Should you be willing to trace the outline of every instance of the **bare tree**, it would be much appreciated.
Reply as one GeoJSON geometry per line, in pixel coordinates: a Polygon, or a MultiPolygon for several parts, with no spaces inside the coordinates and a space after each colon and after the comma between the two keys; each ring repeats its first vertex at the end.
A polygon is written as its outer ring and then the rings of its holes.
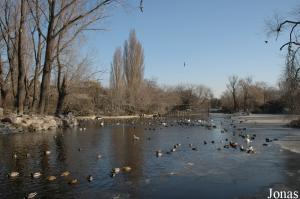
{"type": "Polygon", "coordinates": [[[61,41],[63,34],[64,33],[61,33],[58,38],[57,48],[56,62],[57,60],[57,84],[58,96],[56,110],[55,114],[59,116],[62,112],[62,110],[65,98],[67,94],[67,72],[63,73],[63,64],[61,63],[60,54],[61,41]],[[62,77],[62,81],[61,79],[62,77]]]}
{"type": "Polygon", "coordinates": [[[238,107],[237,94],[238,80],[238,76],[233,75],[228,78],[229,82],[226,86],[227,86],[227,88],[231,94],[232,95],[233,109],[235,112],[238,111],[238,107]]]}
{"type": "Polygon", "coordinates": [[[117,48],[114,53],[113,57],[113,61],[111,65],[110,81],[111,95],[111,99],[112,103],[111,103],[113,111],[117,111],[120,112],[120,110],[123,104],[123,99],[122,99],[124,95],[124,82],[123,67],[122,50],[121,48],[117,48]]]}
{"type": "Polygon", "coordinates": [[[65,32],[72,31],[73,33],[69,40],[70,42],[75,38],[84,30],[85,30],[91,25],[100,20],[104,18],[104,9],[110,4],[118,0],[103,0],[97,1],[75,0],[71,0],[67,1],[61,0],[42,1],[38,0],[28,0],[31,4],[36,5],[39,3],[39,7],[41,10],[43,22],[38,21],[40,19],[36,12],[31,12],[32,16],[36,23],[37,28],[41,33],[46,43],[45,49],[42,79],[40,90],[39,112],[42,114],[47,112],[47,101],[49,97],[51,74],[54,61],[56,57],[55,48],[56,42],[61,32],[65,32]],[[46,24],[47,28],[43,33],[44,28],[41,26],[46,24]]]}
{"type": "Polygon", "coordinates": [[[8,61],[9,65],[9,76],[10,80],[11,92],[14,100],[16,97],[16,87],[18,67],[17,65],[18,49],[17,45],[18,31],[18,25],[16,24],[19,24],[18,20],[19,6],[17,2],[16,1],[4,0],[5,1],[0,1],[0,27],[1,39],[4,43],[5,45],[6,57],[8,61]]]}
{"type": "Polygon", "coordinates": [[[34,72],[33,77],[30,81],[28,90],[30,90],[32,86],[32,101],[31,103],[32,111],[35,111],[38,100],[38,88],[39,78],[42,72],[42,60],[43,50],[45,46],[45,40],[43,36],[43,33],[41,29],[41,23],[43,18],[41,12],[42,12],[41,7],[39,1],[35,1],[35,2],[27,0],[29,8],[31,15],[36,17],[30,24],[31,28],[30,33],[31,33],[31,37],[32,45],[34,56],[34,72]]]}
{"type": "Polygon", "coordinates": [[[4,112],[6,112],[7,95],[9,90],[8,86],[7,84],[10,73],[10,71],[9,70],[5,76],[5,74],[3,61],[1,55],[0,56],[0,87],[1,91],[0,89],[1,99],[1,107],[2,107],[4,112]]]}
{"type": "Polygon", "coordinates": [[[134,105],[137,102],[138,98],[137,94],[144,79],[144,52],[141,44],[137,39],[136,34],[134,30],[133,29],[130,33],[128,41],[125,41],[124,46],[123,58],[124,70],[124,76],[125,82],[127,89],[128,101],[130,105],[134,105]]]}
{"type": "Polygon", "coordinates": [[[242,91],[243,110],[245,112],[246,112],[248,108],[249,110],[249,105],[248,101],[250,96],[249,97],[250,93],[250,88],[252,83],[252,79],[251,77],[247,77],[243,79],[240,79],[239,81],[239,85],[242,91]]]}
{"type": "Polygon", "coordinates": [[[25,79],[25,58],[25,46],[24,42],[25,36],[25,26],[27,14],[27,6],[25,1],[21,0],[20,15],[20,22],[18,36],[18,78],[17,97],[17,110],[19,114],[23,114],[24,110],[25,94],[25,84],[26,86],[25,79]]]}
{"type": "Polygon", "coordinates": [[[210,88],[207,87],[203,85],[196,85],[195,87],[194,85],[193,91],[196,96],[198,99],[198,106],[201,106],[202,105],[211,99],[212,99],[213,95],[213,94],[210,88]]]}
{"type": "Polygon", "coordinates": [[[282,19],[275,18],[275,23],[270,23],[272,24],[271,28],[271,32],[276,32],[276,39],[284,33],[287,32],[288,34],[287,41],[280,48],[280,50],[287,49],[286,55],[286,59],[285,68],[281,80],[281,87],[283,92],[283,96],[291,112],[295,112],[300,111],[300,105],[299,101],[300,93],[300,79],[299,72],[300,74],[299,53],[300,46],[299,39],[299,30],[300,24],[298,12],[297,12],[295,20],[286,19],[282,20],[282,19]]]}
{"type": "Polygon", "coordinates": [[[124,83],[123,68],[122,51],[122,49],[121,48],[117,48],[114,53],[113,57],[113,61],[111,65],[110,83],[110,87],[115,90],[118,91],[122,88],[124,83]]]}

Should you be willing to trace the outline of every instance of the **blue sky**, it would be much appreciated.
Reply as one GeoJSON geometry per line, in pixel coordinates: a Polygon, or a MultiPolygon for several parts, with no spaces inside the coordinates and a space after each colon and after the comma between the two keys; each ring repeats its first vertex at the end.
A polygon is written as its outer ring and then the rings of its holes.
{"type": "Polygon", "coordinates": [[[97,32],[89,32],[86,36],[87,41],[84,48],[93,58],[93,67],[107,71],[102,77],[101,83],[107,87],[108,83],[110,66],[115,48],[122,45],[127,38],[131,29],[136,29],[138,39],[143,43],[145,58],[145,78],[157,80],[160,85],[176,85],[182,83],[208,85],[213,91],[215,96],[219,96],[226,88],[226,84],[229,76],[234,74],[240,77],[252,76],[255,81],[264,81],[272,85],[276,85],[284,64],[284,54],[278,50],[283,41],[282,39],[275,40],[275,37],[268,38],[266,34],[266,21],[272,18],[277,13],[284,16],[289,16],[295,7],[300,5],[299,1],[295,0],[197,0],[144,0],[144,14],[138,11],[139,0],[131,0],[129,6],[116,8],[109,12],[110,17],[96,27],[107,28],[107,31],[97,32]],[[266,45],[264,40],[270,40],[266,45]],[[182,66],[185,61],[187,66],[182,66]]]}

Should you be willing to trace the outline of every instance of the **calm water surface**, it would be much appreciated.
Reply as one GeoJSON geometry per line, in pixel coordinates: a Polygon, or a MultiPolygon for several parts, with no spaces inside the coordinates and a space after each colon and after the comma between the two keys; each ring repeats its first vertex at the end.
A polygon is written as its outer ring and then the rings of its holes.
{"type": "MultiPolygon", "coordinates": [[[[83,132],[76,129],[43,133],[0,135],[0,198],[23,198],[26,193],[37,192],[37,198],[174,198],[193,198],[218,199],[251,198],[253,195],[277,184],[285,185],[300,191],[300,155],[295,153],[283,150],[274,142],[269,143],[269,146],[262,146],[266,138],[276,138],[281,139],[287,135],[300,135],[299,131],[276,126],[272,127],[247,126],[246,134],[257,134],[256,138],[251,144],[256,149],[256,154],[248,154],[235,149],[225,149],[226,139],[247,145],[242,138],[238,136],[238,132],[234,135],[230,120],[223,117],[213,118],[218,127],[214,129],[198,126],[179,126],[172,120],[167,122],[173,126],[164,127],[154,120],[150,126],[148,122],[142,123],[138,122],[134,124],[129,123],[117,125],[109,124],[102,127],[98,124],[86,125],[87,130],[83,132]],[[121,173],[112,178],[110,172],[112,168],[127,166],[133,167],[130,173],[121,173]],[[16,171],[20,172],[20,176],[13,179],[7,177],[7,172],[16,171]],[[42,172],[42,177],[35,179],[30,177],[31,172],[42,172]],[[177,143],[182,144],[176,151],[169,154],[165,153],[171,149],[177,143]],[[162,157],[157,158],[154,152],[160,148],[164,153],[162,157]],[[58,178],[50,183],[46,177],[52,174],[58,178]],[[69,185],[68,181],[75,178],[80,182],[75,185],[69,185]],[[221,123],[228,128],[229,132],[221,133],[221,123]],[[90,183],[86,179],[88,175],[92,175],[95,179],[90,183]],[[60,176],[65,171],[72,173],[67,177],[60,176]],[[133,140],[133,134],[141,138],[138,142],[133,140]],[[51,150],[51,155],[44,155],[45,150],[51,150]],[[15,152],[18,156],[16,159],[12,157],[15,152]],[[192,151],[190,144],[197,149],[192,151]],[[101,154],[102,158],[98,160],[97,155],[101,154]],[[31,157],[25,157],[28,152],[31,157]],[[205,140],[208,145],[203,145],[205,140]],[[215,141],[214,145],[210,141],[215,141]]],[[[246,127],[241,124],[235,124],[239,127],[246,127]]],[[[269,195],[266,191],[264,199],[269,195]]]]}

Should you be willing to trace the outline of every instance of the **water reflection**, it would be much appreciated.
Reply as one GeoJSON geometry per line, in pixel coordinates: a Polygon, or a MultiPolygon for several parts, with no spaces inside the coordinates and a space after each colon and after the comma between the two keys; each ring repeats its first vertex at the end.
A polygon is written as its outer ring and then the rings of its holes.
{"type": "MultiPolygon", "coordinates": [[[[55,132],[6,135],[0,135],[0,198],[22,198],[25,193],[37,192],[39,198],[111,198],[115,196],[122,198],[170,198],[199,197],[200,195],[205,198],[231,198],[250,195],[258,191],[263,187],[278,183],[299,186],[299,163],[294,161],[299,155],[288,152],[281,152],[278,146],[273,144],[269,147],[263,147],[262,144],[265,137],[280,137],[292,132],[287,129],[251,129],[248,133],[257,134],[257,139],[253,144],[257,152],[254,156],[232,149],[223,149],[225,139],[242,142],[238,136],[233,136],[232,132],[226,133],[221,133],[219,128],[210,130],[199,126],[193,126],[189,127],[176,125],[167,128],[160,125],[150,126],[156,130],[148,130],[149,126],[126,124],[117,125],[102,127],[95,125],[87,126],[87,131],[82,132],[75,129],[55,132]],[[114,178],[110,177],[111,168],[127,166],[133,167],[130,173],[120,173],[114,178]],[[12,171],[20,171],[20,176],[14,179],[7,178],[6,174],[12,171]],[[177,142],[182,145],[174,153],[166,154],[177,142]],[[30,173],[39,171],[43,175],[37,179],[31,179],[30,173]],[[159,149],[163,150],[164,154],[159,159],[155,155],[155,151],[159,149]],[[80,182],[76,185],[68,185],[68,181],[75,178],[80,182]],[[72,174],[66,178],[60,176],[63,171],[68,171],[72,174]],[[58,178],[54,181],[50,182],[46,179],[51,174],[58,178]],[[91,174],[94,178],[94,182],[88,182],[86,177],[91,174]],[[133,134],[141,138],[138,142],[133,140],[133,134]],[[198,149],[193,151],[188,144],[192,145],[198,149]],[[51,151],[51,155],[44,155],[47,150],[51,151]],[[14,152],[18,157],[13,159],[14,152]],[[288,171],[294,175],[287,175],[288,171]],[[202,144],[207,141],[207,145],[202,144]],[[210,141],[215,141],[214,145],[210,141]],[[99,153],[102,157],[98,158],[99,153]]],[[[224,118],[217,118],[216,123],[224,122],[224,118]]]]}

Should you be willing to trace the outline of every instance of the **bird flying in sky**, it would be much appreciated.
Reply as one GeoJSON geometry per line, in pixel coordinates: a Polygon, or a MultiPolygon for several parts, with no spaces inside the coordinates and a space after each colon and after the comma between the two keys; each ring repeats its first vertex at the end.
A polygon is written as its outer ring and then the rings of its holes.
{"type": "Polygon", "coordinates": [[[141,12],[143,12],[143,0],[140,1],[140,6],[139,7],[141,12]]]}

